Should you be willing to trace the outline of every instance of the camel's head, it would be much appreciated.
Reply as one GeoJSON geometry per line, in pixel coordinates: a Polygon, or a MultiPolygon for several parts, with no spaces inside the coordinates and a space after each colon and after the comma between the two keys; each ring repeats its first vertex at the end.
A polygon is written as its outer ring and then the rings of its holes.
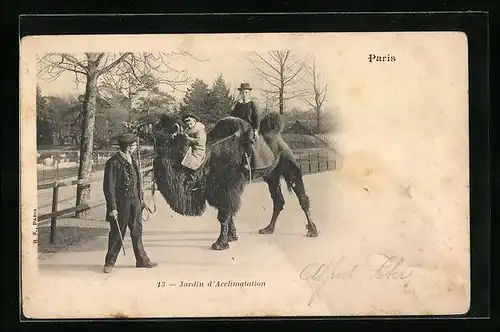
{"type": "Polygon", "coordinates": [[[178,132],[182,126],[182,122],[176,117],[172,115],[168,114],[162,114],[156,126],[156,131],[161,133],[172,135],[178,132]]]}
{"type": "Polygon", "coordinates": [[[156,126],[155,133],[158,152],[167,151],[174,158],[182,158],[187,150],[188,146],[187,138],[183,135],[184,131],[183,124],[181,120],[172,115],[163,114],[156,126]]]}

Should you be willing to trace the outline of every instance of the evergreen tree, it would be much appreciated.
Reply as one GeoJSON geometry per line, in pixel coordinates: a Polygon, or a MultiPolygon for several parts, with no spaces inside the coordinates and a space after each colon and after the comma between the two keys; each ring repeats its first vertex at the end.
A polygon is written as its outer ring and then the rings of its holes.
{"type": "Polygon", "coordinates": [[[211,93],[209,89],[207,84],[202,80],[196,79],[188,89],[186,94],[180,107],[181,116],[188,113],[196,114],[200,118],[202,122],[207,123],[212,122],[213,116],[211,115],[212,111],[212,104],[211,93]]]}
{"type": "Polygon", "coordinates": [[[216,79],[213,84],[211,91],[212,103],[212,118],[214,122],[224,117],[229,115],[232,109],[234,103],[234,99],[229,90],[221,73],[216,79]]]}
{"type": "Polygon", "coordinates": [[[137,105],[134,109],[134,112],[140,116],[136,118],[139,118],[160,112],[165,111],[170,112],[174,112],[176,107],[175,103],[175,99],[173,96],[166,92],[161,91],[157,85],[150,87],[144,95],[139,97],[137,101],[137,105]]]}
{"type": "Polygon", "coordinates": [[[53,131],[54,131],[53,115],[49,107],[48,107],[46,98],[42,95],[41,90],[37,84],[36,94],[37,128],[37,144],[52,144],[53,131]]]}

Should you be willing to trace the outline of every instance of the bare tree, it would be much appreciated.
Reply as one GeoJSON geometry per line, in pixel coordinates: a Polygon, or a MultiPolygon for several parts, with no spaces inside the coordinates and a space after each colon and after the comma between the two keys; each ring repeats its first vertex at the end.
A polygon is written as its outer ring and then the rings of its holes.
{"type": "Polygon", "coordinates": [[[320,81],[320,75],[318,74],[316,68],[315,59],[313,56],[312,65],[306,67],[309,78],[304,78],[304,82],[310,87],[304,91],[306,96],[305,100],[307,104],[313,108],[316,114],[316,126],[317,132],[320,132],[321,124],[321,119],[322,107],[325,100],[328,84],[324,83],[323,87],[320,81]]]}
{"type": "Polygon", "coordinates": [[[270,110],[273,102],[272,101],[272,97],[271,97],[269,92],[265,92],[264,95],[264,111],[267,112],[270,110]]]}
{"type": "MultiPolygon", "coordinates": [[[[39,77],[48,81],[53,81],[59,78],[63,73],[68,72],[75,73],[75,82],[85,82],[85,91],[82,110],[83,118],[80,145],[80,159],[78,175],[78,180],[88,180],[92,170],[93,139],[96,110],[96,101],[99,90],[99,85],[105,76],[109,84],[110,77],[116,77],[118,81],[123,80],[126,75],[129,79],[132,75],[135,80],[141,81],[148,77],[153,77],[160,82],[168,85],[174,89],[186,79],[181,76],[187,72],[177,70],[171,66],[171,59],[176,56],[191,55],[187,52],[164,54],[166,53],[127,53],[85,53],[80,55],[67,53],[49,53],[42,56],[38,61],[38,73],[39,77]],[[166,73],[174,73],[177,77],[168,79],[161,77],[166,73]]],[[[77,205],[86,203],[90,197],[90,184],[77,185],[76,200],[77,205]]],[[[82,212],[75,215],[79,216],[86,214],[82,212]]]]}
{"type": "Polygon", "coordinates": [[[264,91],[260,97],[260,99],[262,103],[262,111],[265,113],[272,111],[272,110],[278,103],[278,99],[279,99],[278,95],[273,94],[267,91],[264,91]]]}
{"type": "Polygon", "coordinates": [[[125,98],[127,102],[128,120],[130,123],[132,115],[132,109],[134,101],[138,98],[139,93],[146,90],[145,86],[142,82],[137,80],[133,77],[131,73],[125,73],[118,75],[103,75],[102,83],[98,87],[99,94],[105,98],[105,99],[112,96],[116,94],[121,95],[125,98]]]}
{"type": "Polygon", "coordinates": [[[269,89],[260,89],[263,91],[278,97],[280,115],[284,113],[284,102],[287,100],[298,97],[302,93],[300,89],[293,89],[293,85],[301,81],[300,75],[306,66],[306,59],[300,60],[291,60],[291,50],[282,50],[280,51],[268,51],[269,58],[267,59],[259,53],[254,52],[256,59],[249,59],[250,62],[262,79],[267,82],[270,87],[269,89]]]}
{"type": "Polygon", "coordinates": [[[150,92],[154,91],[161,85],[166,85],[174,91],[180,91],[187,92],[181,87],[185,87],[191,80],[186,70],[177,70],[171,64],[172,56],[192,55],[186,52],[184,53],[173,53],[167,54],[161,53],[157,54],[153,53],[141,53],[140,56],[135,55],[129,59],[125,59],[114,71],[104,74],[99,89],[102,94],[111,93],[118,93],[124,96],[128,101],[129,122],[131,118],[134,102],[140,99],[150,92]]]}

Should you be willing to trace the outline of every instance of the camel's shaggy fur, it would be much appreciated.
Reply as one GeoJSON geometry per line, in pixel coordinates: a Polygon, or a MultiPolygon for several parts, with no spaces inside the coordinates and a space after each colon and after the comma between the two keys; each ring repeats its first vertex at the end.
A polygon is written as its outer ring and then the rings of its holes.
{"type": "MultiPolygon", "coordinates": [[[[163,115],[156,128],[157,156],[154,161],[154,174],[158,189],[166,201],[176,213],[189,216],[199,216],[204,213],[207,203],[219,210],[218,217],[221,224],[221,235],[211,248],[219,250],[228,248],[228,241],[237,240],[234,217],[240,209],[242,193],[247,180],[243,172],[239,171],[245,152],[251,151],[252,127],[244,120],[233,117],[226,117],[218,121],[207,135],[207,155],[205,161],[195,173],[196,179],[192,185],[184,184],[187,174],[180,162],[189,147],[185,136],[177,134],[183,123],[172,115],[163,115]]],[[[253,177],[262,177],[267,184],[274,203],[273,213],[270,224],[259,232],[263,234],[273,233],[277,217],[285,204],[280,187],[280,177],[284,178],[290,191],[294,191],[307,218],[307,236],[317,236],[316,227],[310,218],[309,207],[309,198],[306,194],[300,169],[289,147],[282,139],[280,134],[283,129],[282,116],[278,113],[269,113],[260,121],[260,133],[276,157],[275,163],[267,169],[259,170],[253,177]]]]}
{"type": "MultiPolygon", "coordinates": [[[[199,216],[204,213],[207,204],[234,214],[240,209],[240,198],[246,181],[242,173],[233,171],[241,164],[245,150],[245,146],[249,143],[246,139],[251,128],[248,123],[238,118],[228,117],[220,120],[207,135],[207,156],[205,161],[196,172],[197,179],[194,191],[192,186],[183,185],[187,175],[180,163],[187,148],[184,137],[180,135],[173,139],[159,140],[159,152],[154,162],[155,177],[159,191],[174,211],[180,214],[190,216],[199,216]],[[241,133],[239,137],[234,137],[221,142],[221,140],[237,132],[241,133]]],[[[179,124],[174,117],[164,116],[160,125],[159,132],[167,135],[172,135],[173,131],[167,129],[173,127],[174,122],[179,124]]]]}

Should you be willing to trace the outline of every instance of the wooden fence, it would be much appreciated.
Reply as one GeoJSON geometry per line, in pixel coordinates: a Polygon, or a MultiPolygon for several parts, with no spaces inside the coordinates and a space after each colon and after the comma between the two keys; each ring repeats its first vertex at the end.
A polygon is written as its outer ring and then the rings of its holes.
{"type": "Polygon", "coordinates": [[[332,135],[330,134],[317,134],[313,135],[315,136],[326,144],[331,148],[335,148],[335,141],[332,135]]]}
{"type": "MultiPolygon", "coordinates": [[[[50,219],[50,243],[54,243],[55,238],[57,234],[57,219],[58,217],[72,213],[80,212],[88,210],[91,208],[88,204],[84,204],[76,205],[74,207],[58,210],[58,204],[59,188],[67,186],[74,186],[80,184],[86,184],[90,185],[91,181],[102,179],[102,178],[85,179],[81,180],[64,180],[56,181],[49,183],[42,184],[37,186],[37,190],[41,190],[52,189],[52,204],[51,213],[41,215],[38,217],[38,221],[42,221],[50,219]]],[[[153,169],[151,165],[141,169],[140,171],[143,175],[149,171],[153,169]]]]}
{"type": "Polygon", "coordinates": [[[328,171],[333,170],[337,168],[335,155],[333,150],[327,149],[321,149],[317,150],[312,150],[308,151],[306,150],[298,152],[299,151],[294,152],[295,157],[299,163],[301,170],[304,175],[309,174],[328,171]]]}
{"type": "MultiPolygon", "coordinates": [[[[74,186],[80,184],[90,184],[91,181],[102,179],[102,176],[91,180],[61,180],[48,183],[41,184],[37,186],[37,190],[43,190],[52,189],[52,206],[51,213],[40,215],[38,220],[42,221],[50,219],[50,243],[53,243],[57,234],[57,221],[58,217],[69,214],[88,210],[92,208],[87,204],[82,204],[66,209],[58,210],[58,200],[59,188],[67,186],[74,186]]],[[[294,155],[298,162],[304,175],[332,170],[336,169],[336,159],[333,150],[327,149],[305,149],[294,151],[294,155]]],[[[150,189],[153,184],[153,173],[149,171],[154,167],[150,164],[140,170],[142,176],[149,172],[151,175],[150,183],[144,179],[144,189],[150,189]]]]}

